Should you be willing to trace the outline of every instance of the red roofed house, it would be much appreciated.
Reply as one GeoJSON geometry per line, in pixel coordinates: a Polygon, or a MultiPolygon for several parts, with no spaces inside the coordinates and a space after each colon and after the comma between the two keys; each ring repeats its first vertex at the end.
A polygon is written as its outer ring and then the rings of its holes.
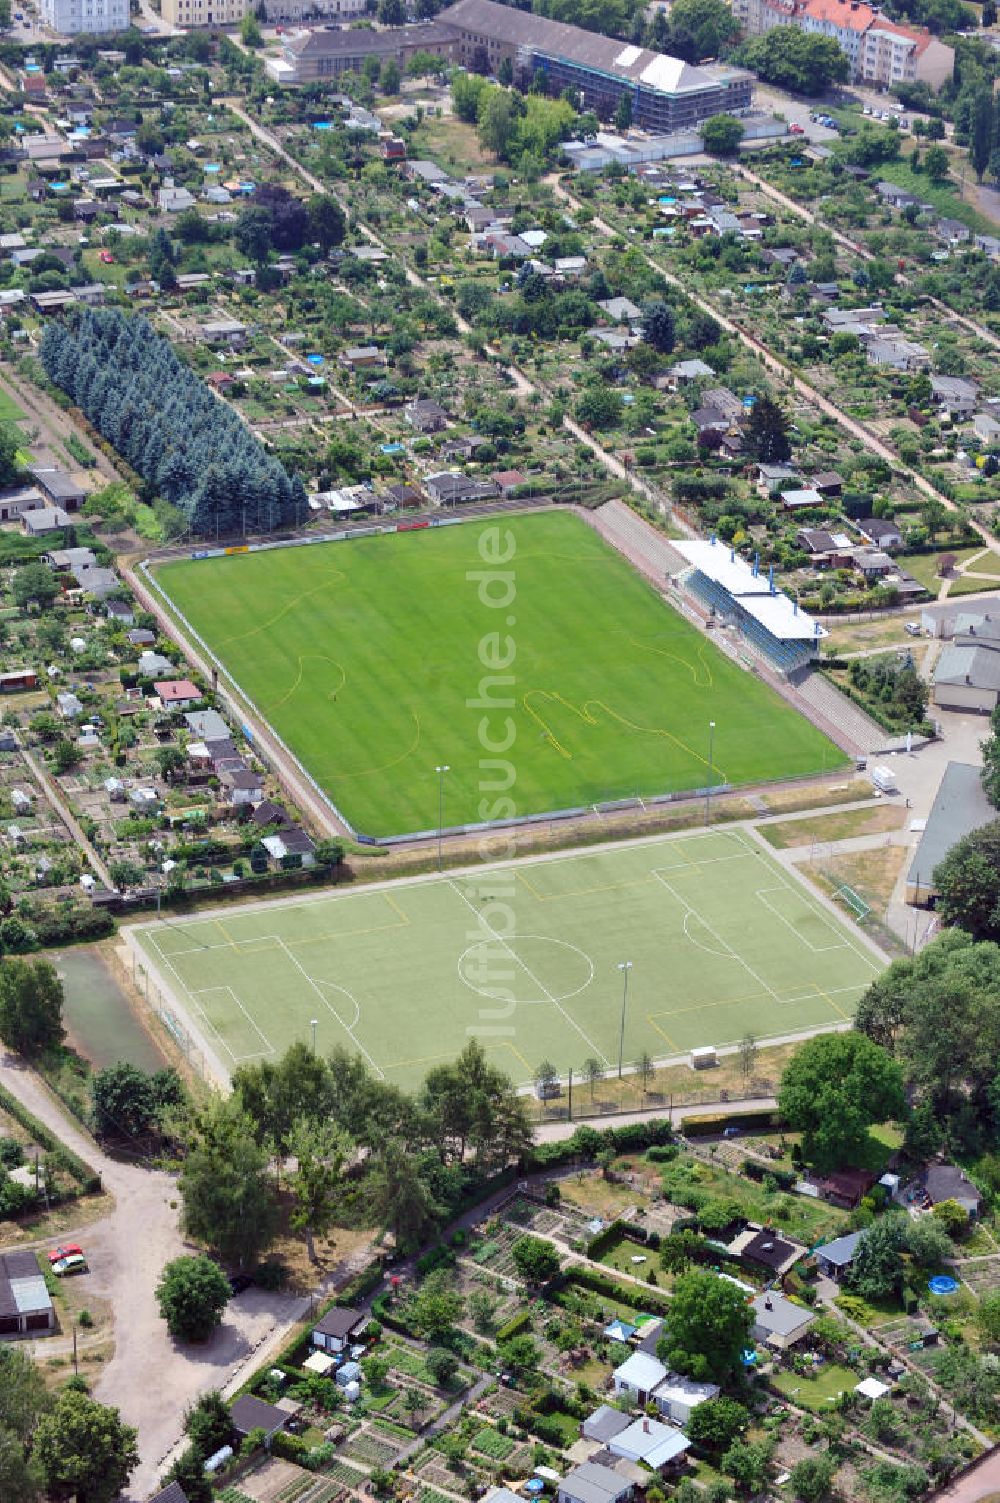
{"type": "Polygon", "coordinates": [[[182,679],[169,681],[158,681],[154,683],[154,690],[165,708],[187,709],[200,702],[203,697],[202,693],[191,680],[182,679]]]}
{"type": "Polygon", "coordinates": [[[951,78],[954,70],[955,51],[941,42],[925,28],[904,25],[889,21],[878,14],[864,35],[859,68],[861,81],[892,89],[898,83],[925,82],[936,91],[951,78]]]}
{"type": "Polygon", "coordinates": [[[509,497],[519,488],[528,484],[528,479],[523,473],[517,470],[506,470],[494,474],[492,478],[504,497],[509,497]]]}
{"type": "Polygon", "coordinates": [[[231,373],[224,371],[213,371],[206,378],[207,383],[218,391],[224,390],[236,384],[236,379],[231,373]]]}
{"type": "Polygon", "coordinates": [[[932,36],[926,28],[903,25],[886,20],[863,0],[734,0],[733,10],[747,35],[762,35],[777,26],[792,25],[801,30],[833,39],[849,59],[852,80],[891,90],[899,83],[925,82],[936,91],[954,74],[954,51],[932,36]]]}

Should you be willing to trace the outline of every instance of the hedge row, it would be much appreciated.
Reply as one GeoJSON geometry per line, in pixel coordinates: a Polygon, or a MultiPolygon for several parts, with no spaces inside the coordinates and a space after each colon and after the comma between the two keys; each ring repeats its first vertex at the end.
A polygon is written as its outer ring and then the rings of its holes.
{"type": "Polygon", "coordinates": [[[763,1180],[767,1176],[772,1177],[782,1191],[791,1191],[798,1181],[798,1175],[793,1171],[784,1170],[775,1166],[771,1166],[754,1159],[746,1158],[742,1165],[742,1172],[746,1177],[759,1181],[763,1180]]]}
{"type": "Polygon", "coordinates": [[[439,1267],[455,1265],[455,1256],[451,1249],[443,1244],[439,1244],[417,1257],[415,1264],[415,1271],[419,1279],[425,1278],[439,1267]]]}
{"type": "Polygon", "coordinates": [[[631,1222],[614,1221],[599,1232],[586,1243],[586,1257],[592,1258],[599,1263],[608,1250],[620,1241],[640,1241],[645,1246],[660,1247],[660,1239],[656,1232],[648,1232],[645,1226],[636,1226],[631,1222]]]}
{"type": "Polygon", "coordinates": [[[512,1338],[531,1328],[532,1319],[530,1309],[518,1313],[497,1330],[495,1338],[498,1343],[512,1338]]]}
{"type": "Polygon", "coordinates": [[[601,1273],[595,1269],[576,1265],[572,1267],[554,1283],[553,1288],[557,1291],[568,1286],[576,1285],[588,1289],[592,1292],[623,1302],[640,1311],[666,1316],[669,1310],[669,1300],[652,1288],[623,1283],[601,1273]]]}
{"type": "Polygon", "coordinates": [[[680,1130],[686,1137],[721,1135],[727,1127],[731,1126],[768,1131],[780,1128],[782,1124],[779,1111],[763,1109],[746,1113],[724,1113],[695,1117],[686,1117],[681,1120],[680,1130]]]}
{"type": "Polygon", "coordinates": [[[537,1172],[581,1159],[591,1161],[606,1147],[620,1154],[671,1143],[675,1135],[668,1119],[653,1118],[645,1121],[599,1130],[582,1123],[568,1140],[536,1145],[528,1149],[524,1156],[524,1167],[527,1172],[537,1172]]]}
{"type": "Polygon", "coordinates": [[[78,1184],[81,1194],[95,1193],[101,1189],[101,1177],[94,1169],[62,1143],[54,1133],[28,1110],[18,1099],[4,1087],[0,1085],[0,1106],[30,1134],[33,1140],[57,1158],[78,1184]]]}
{"type": "Polygon", "coordinates": [[[337,1294],[334,1303],[339,1306],[351,1306],[371,1293],[377,1288],[383,1278],[383,1264],[377,1257],[349,1281],[337,1294]]]}

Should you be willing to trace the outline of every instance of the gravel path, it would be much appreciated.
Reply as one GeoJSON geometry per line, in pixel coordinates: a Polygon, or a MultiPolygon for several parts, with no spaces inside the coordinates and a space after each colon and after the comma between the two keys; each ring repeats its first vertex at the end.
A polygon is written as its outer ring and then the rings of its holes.
{"type": "MultiPolygon", "coordinates": [[[[302,1312],[302,1298],[251,1289],[228,1306],[223,1326],[205,1346],[180,1348],[172,1341],[158,1312],[154,1290],[164,1263],[186,1251],[179,1227],[175,1179],[166,1173],[109,1157],[64,1112],[37,1075],[14,1056],[0,1056],[0,1082],[73,1151],[100,1173],[105,1188],[115,1198],[114,1210],[101,1221],[62,1234],[64,1240],[78,1238],[86,1250],[91,1272],[83,1278],[87,1288],[112,1304],[116,1350],[93,1389],[96,1399],[119,1408],[125,1420],[139,1429],[140,1463],[126,1496],[137,1501],[150,1495],[160,1474],[162,1458],[171,1451],[181,1433],[184,1411],[201,1393],[239,1379],[245,1364],[270,1337],[285,1339],[289,1323],[302,1312]]],[[[51,1350],[44,1339],[30,1344],[41,1362],[51,1350]]]]}

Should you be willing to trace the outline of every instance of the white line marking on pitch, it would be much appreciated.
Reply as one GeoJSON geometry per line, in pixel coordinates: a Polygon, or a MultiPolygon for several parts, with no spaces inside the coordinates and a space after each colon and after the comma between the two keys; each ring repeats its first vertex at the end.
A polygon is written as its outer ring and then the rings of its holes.
{"type": "Polygon", "coordinates": [[[244,1006],[231,986],[223,983],[217,986],[202,988],[190,994],[194,997],[201,996],[207,993],[220,991],[228,993],[230,998],[265,1045],[267,1051],[272,1054],[276,1053],[275,1047],[244,1006]]]}
{"type": "Polygon", "coordinates": [[[279,938],[278,943],[289,961],[300,973],[351,1039],[355,1046],[365,1057],[380,1078],[385,1079],[385,1073],[367,1049],[356,1037],[351,1027],[347,1025],[325,995],[320,986],[309,974],[289,950],[284,941],[279,938]]]}
{"type": "MultiPolygon", "coordinates": [[[[761,988],[769,994],[775,1002],[779,1001],[778,995],[773,989],[728,943],[700,914],[697,909],[684,898],[657,870],[652,873],[664,886],[685,910],[685,934],[687,934],[686,923],[687,916],[692,914],[706,929],[735,961],[742,966],[761,988]]],[[[708,948],[702,945],[703,951],[708,948]]]]}
{"type": "MultiPolygon", "coordinates": [[[[788,927],[804,946],[814,953],[819,954],[849,948],[844,939],[838,939],[835,943],[822,946],[815,945],[785,916],[768,899],[768,892],[785,892],[786,888],[779,886],[773,888],[756,890],[756,896],[773,916],[788,927]]],[[[824,925],[831,934],[837,934],[834,926],[822,915],[824,925]]],[[[812,910],[806,905],[810,917],[816,917],[812,910]]]]}
{"type": "Polygon", "coordinates": [[[520,966],[531,980],[577,1032],[592,1051],[610,1069],[610,1061],[588,1036],[583,1029],[516,953],[505,939],[493,928],[482,914],[456,884],[453,879],[448,878],[447,883],[472,912],[480,923],[500,946],[506,949],[516,964],[520,966]]]}

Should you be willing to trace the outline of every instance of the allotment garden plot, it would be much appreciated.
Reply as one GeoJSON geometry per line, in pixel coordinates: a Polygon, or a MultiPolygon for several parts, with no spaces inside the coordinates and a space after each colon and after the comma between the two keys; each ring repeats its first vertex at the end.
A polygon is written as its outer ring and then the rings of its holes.
{"type": "Polygon", "coordinates": [[[714,831],[588,854],[559,857],[225,912],[221,917],[152,923],[130,931],[159,983],[190,1016],[224,1068],[282,1052],[294,1039],[309,1041],[314,1018],[321,1052],[342,1044],[361,1053],[377,1074],[411,1087],[436,1063],[455,1056],[473,1035],[518,1082],[528,1083],[546,1057],[564,1075],[594,1057],[605,1070],[617,1069],[623,992],[619,962],[631,959],[623,1054],[626,1064],[646,1051],[660,1059],[700,1047],[834,1026],[851,1017],[857,998],[882,967],[864,940],[743,831],[714,831]]]}
{"type": "Polygon", "coordinates": [[[155,581],[357,830],[375,837],[434,829],[441,811],[448,826],[727,783],[734,784],[829,770],[844,761],[837,748],[763,683],[731,662],[574,514],[548,512],[249,555],[172,562],[157,568],[155,581]],[[435,768],[448,766],[442,791],[435,768]]]}

